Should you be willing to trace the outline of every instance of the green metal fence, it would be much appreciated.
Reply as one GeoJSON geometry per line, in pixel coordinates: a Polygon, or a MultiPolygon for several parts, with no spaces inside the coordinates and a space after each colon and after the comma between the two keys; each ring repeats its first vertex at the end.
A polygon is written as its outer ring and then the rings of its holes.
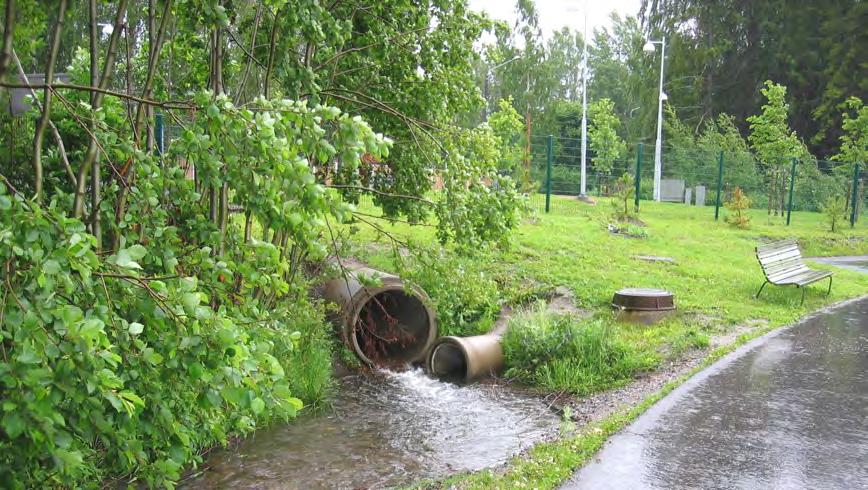
{"type": "MultiPolygon", "coordinates": [[[[718,220],[725,216],[724,204],[730,200],[736,188],[740,188],[750,200],[750,208],[762,209],[788,225],[796,218],[794,212],[803,211],[822,212],[838,205],[850,226],[868,223],[862,216],[868,200],[865,192],[868,174],[863,164],[789,157],[781,157],[768,162],[759,162],[749,151],[727,152],[697,148],[679,148],[665,144],[662,153],[661,189],[668,188],[670,194],[661,196],[664,201],[685,203],[689,189],[690,205],[701,205],[709,209],[709,219],[718,220]],[[705,197],[697,202],[697,193],[705,197]]],[[[577,139],[538,135],[531,138],[529,191],[531,205],[540,211],[559,213],[579,212],[578,198],[581,194],[581,142],[577,139]]],[[[600,162],[589,149],[586,165],[586,183],[585,194],[589,197],[603,197],[613,195],[615,181],[627,171],[634,178],[636,207],[643,200],[653,200],[654,162],[654,146],[637,143],[629,148],[626,156],[610,162],[600,162]]]]}

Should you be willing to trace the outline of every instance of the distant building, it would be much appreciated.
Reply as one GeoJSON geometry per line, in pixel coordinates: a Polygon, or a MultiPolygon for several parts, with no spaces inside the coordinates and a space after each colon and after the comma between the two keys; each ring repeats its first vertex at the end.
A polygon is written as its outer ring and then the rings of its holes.
{"type": "MultiPolygon", "coordinates": [[[[13,116],[18,116],[31,110],[31,106],[29,100],[30,90],[26,88],[14,88],[10,90],[9,110],[13,116]]],[[[40,85],[46,82],[44,73],[36,73],[34,74],[27,74],[27,79],[31,85],[40,85]]],[[[55,82],[67,83],[71,80],[67,73],[55,73],[55,82]]],[[[23,79],[19,78],[17,83],[26,83],[23,79]]],[[[34,89],[37,93],[41,93],[42,89],[34,89]]]]}

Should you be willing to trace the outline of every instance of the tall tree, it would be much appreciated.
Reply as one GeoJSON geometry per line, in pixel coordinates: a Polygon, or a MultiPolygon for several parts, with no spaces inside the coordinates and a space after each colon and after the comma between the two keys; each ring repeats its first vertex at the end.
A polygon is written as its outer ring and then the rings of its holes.
{"type": "Polygon", "coordinates": [[[804,156],[808,153],[788,123],[789,105],[786,101],[786,87],[767,80],[761,92],[767,102],[762,106],[761,113],[748,118],[747,121],[750,125],[749,141],[760,163],[765,169],[768,181],[768,213],[783,214],[783,200],[787,179],[787,168],[792,158],[804,156]]]}
{"type": "Polygon", "coordinates": [[[666,75],[671,82],[667,92],[687,110],[680,111],[687,122],[695,126],[721,112],[728,112],[741,122],[763,103],[757,90],[768,77],[788,86],[788,99],[792,107],[792,127],[800,134],[811,139],[813,152],[822,156],[833,153],[840,131],[840,115],[835,108],[849,96],[865,94],[868,82],[851,74],[864,72],[868,65],[860,47],[865,45],[866,35],[863,27],[868,8],[861,0],[763,0],[728,0],[713,2],[690,0],[643,0],[641,12],[647,34],[655,36],[665,34],[669,43],[670,63],[666,75]]]}

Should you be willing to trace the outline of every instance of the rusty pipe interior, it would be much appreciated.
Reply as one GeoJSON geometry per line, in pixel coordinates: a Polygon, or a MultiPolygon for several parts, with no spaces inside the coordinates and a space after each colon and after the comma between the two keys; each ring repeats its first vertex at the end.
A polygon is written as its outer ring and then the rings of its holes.
{"type": "Polygon", "coordinates": [[[343,273],[327,282],[323,291],[324,298],[337,304],[340,310],[331,317],[339,328],[342,340],[360,360],[369,365],[381,367],[398,367],[424,361],[430,346],[437,336],[436,319],[433,310],[429,307],[430,301],[424,291],[417,287],[407,286],[399,277],[356,263],[344,263],[343,273]]]}

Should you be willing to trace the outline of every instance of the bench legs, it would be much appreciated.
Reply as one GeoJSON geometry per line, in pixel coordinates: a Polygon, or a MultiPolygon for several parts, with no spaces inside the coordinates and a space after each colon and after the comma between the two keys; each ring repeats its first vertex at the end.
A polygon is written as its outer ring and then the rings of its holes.
{"type": "Polygon", "coordinates": [[[758,292],[757,292],[755,297],[758,298],[763,289],[765,285],[769,283],[770,282],[766,280],[762,285],[758,292]]]}
{"type": "MultiPolygon", "coordinates": [[[[806,291],[806,286],[796,286],[802,290],[802,293],[800,305],[803,305],[805,297],[806,291]]],[[[832,282],[833,276],[829,276],[829,283],[826,295],[827,298],[831,292],[832,282]]],[[[758,299],[760,295],[766,284],[770,284],[767,279],[762,285],[757,293],[755,297],[758,299]]]]}

